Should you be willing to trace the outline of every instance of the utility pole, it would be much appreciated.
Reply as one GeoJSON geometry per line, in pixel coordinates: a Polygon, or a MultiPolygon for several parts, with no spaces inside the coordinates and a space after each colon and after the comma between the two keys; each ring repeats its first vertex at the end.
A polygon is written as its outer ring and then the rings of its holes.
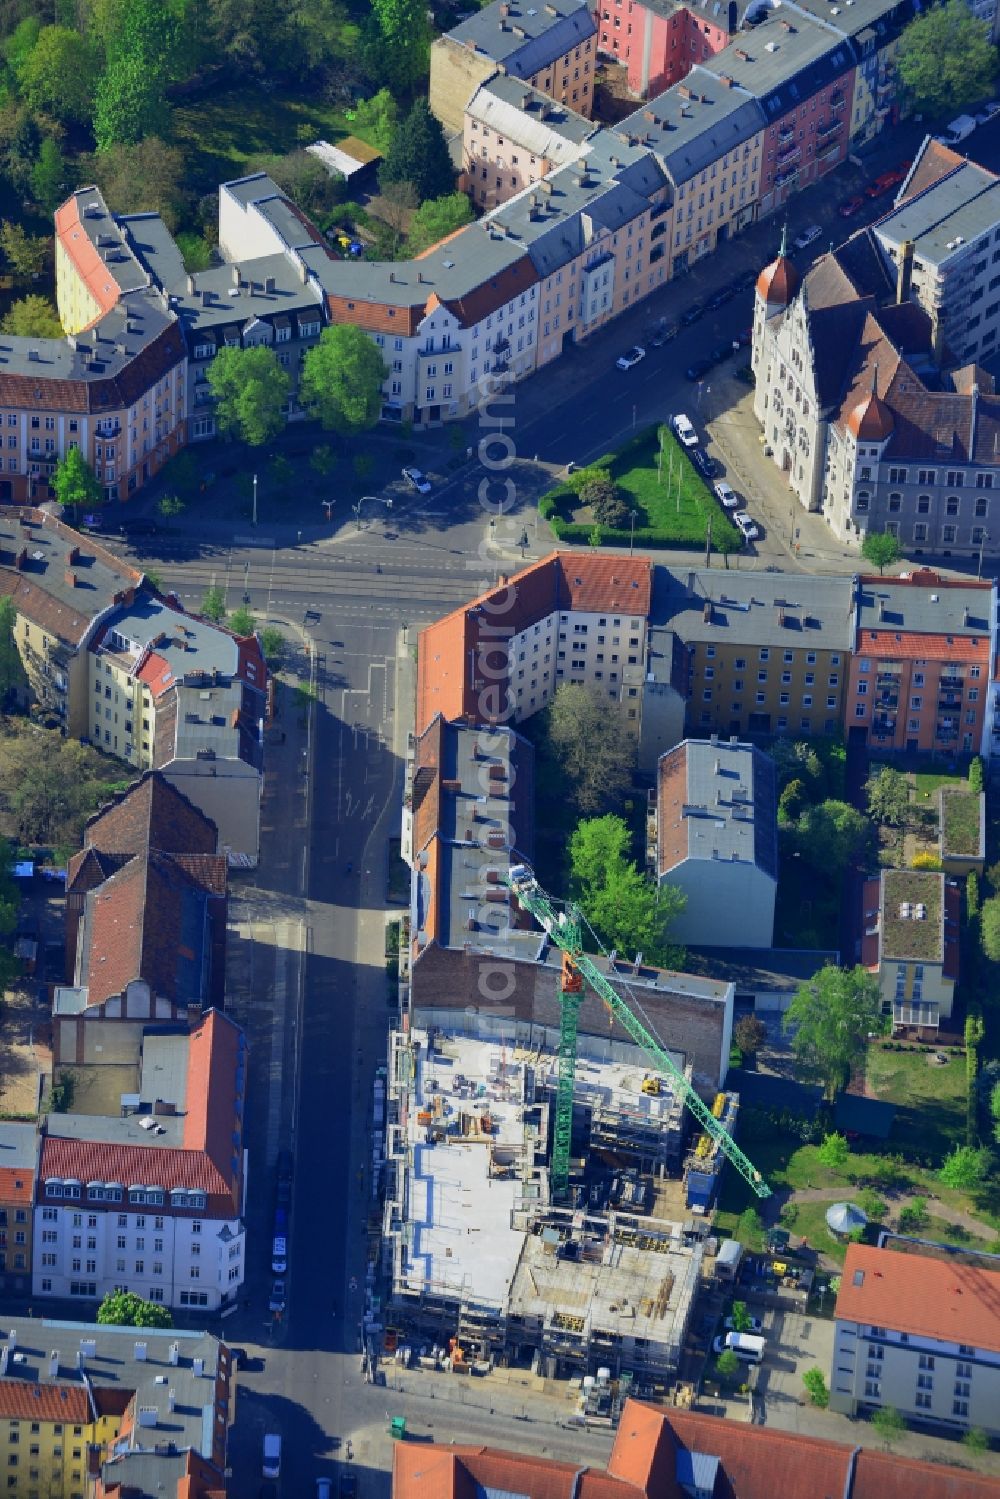
{"type": "Polygon", "coordinates": [[[257,524],[257,492],[258,476],[254,472],[253,479],[253,500],[252,523],[255,528],[257,524]]]}
{"type": "Polygon", "coordinates": [[[712,533],[712,523],[713,517],[709,513],[706,534],[705,567],[710,568],[710,560],[712,533]]]}

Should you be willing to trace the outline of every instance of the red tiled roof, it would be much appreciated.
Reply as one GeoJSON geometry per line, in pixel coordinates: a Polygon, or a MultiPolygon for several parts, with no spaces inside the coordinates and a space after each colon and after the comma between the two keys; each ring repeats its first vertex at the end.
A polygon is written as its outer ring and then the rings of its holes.
{"type": "Polygon", "coordinates": [[[878,1326],[1000,1353],[1000,1273],[968,1265],[869,1246],[849,1244],[835,1310],[838,1320],[878,1326]]]}
{"type": "Polygon", "coordinates": [[[0,1167],[0,1203],[6,1206],[32,1203],[34,1192],[34,1173],[33,1168],[4,1167],[0,1167]]]}
{"type": "Polygon", "coordinates": [[[5,1378],[0,1383],[0,1418],[18,1419],[45,1422],[68,1422],[79,1425],[90,1424],[92,1417],[86,1388],[80,1383],[41,1383],[5,1378]]]}
{"type": "Polygon", "coordinates": [[[165,658],[151,651],[136,674],[139,680],[148,686],[153,697],[157,698],[176,683],[171,665],[165,658]]]}
{"type": "Polygon", "coordinates": [[[84,845],[101,853],[133,855],[151,847],[173,854],[214,854],[217,846],[217,830],[211,820],[157,770],[146,772],[122,794],[103,806],[87,820],[84,833],[84,845]]]}
{"type": "Polygon", "coordinates": [[[212,1161],[203,1151],[165,1147],[113,1143],[47,1136],[42,1142],[39,1176],[40,1185],[50,1178],[62,1180],[117,1182],[126,1187],[131,1184],[162,1187],[167,1192],[180,1188],[204,1192],[212,1199],[230,1198],[230,1189],[212,1161]]]}
{"type": "Polygon", "coordinates": [[[997,1499],[1000,1485],[995,1477],[921,1461],[915,1461],[865,1448],[857,1454],[854,1479],[849,1499],[997,1499]]]}
{"type": "Polygon", "coordinates": [[[936,183],[956,169],[965,165],[965,158],[931,137],[927,142],[919,157],[905,186],[905,195],[901,201],[907,201],[936,183]]]}
{"type": "Polygon", "coordinates": [[[657,808],[657,874],[663,877],[685,860],[688,853],[688,830],[682,812],[683,805],[687,800],[687,747],[682,743],[660,758],[658,769],[657,808]]]}
{"type": "Polygon", "coordinates": [[[895,660],[919,659],[941,661],[989,661],[989,636],[987,631],[976,637],[957,635],[950,638],[943,634],[924,633],[913,631],[874,630],[864,627],[858,631],[856,649],[861,655],[878,659],[895,660]]]}
{"type": "Polygon", "coordinates": [[[121,295],[121,290],[110,269],[106,266],[81,221],[79,211],[80,194],[76,193],[65,202],[55,212],[55,233],[78,275],[97,302],[103,314],[109,311],[116,305],[121,295]]]}
{"type": "Polygon", "coordinates": [[[798,290],[801,278],[795,265],[788,257],[780,255],[759,273],[756,285],[757,294],[767,303],[784,306],[789,304],[798,290]]]}

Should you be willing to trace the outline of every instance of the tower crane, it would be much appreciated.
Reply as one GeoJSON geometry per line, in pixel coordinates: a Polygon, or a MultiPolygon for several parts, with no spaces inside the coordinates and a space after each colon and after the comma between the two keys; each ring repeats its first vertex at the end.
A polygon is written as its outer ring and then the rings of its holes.
{"type": "Polygon", "coordinates": [[[770,1196],[770,1189],[760,1174],[649,1029],[633,1011],[640,1006],[624,983],[631,1005],[614,988],[583,947],[583,915],[572,902],[558,912],[526,863],[512,865],[501,877],[523,909],[527,909],[559,949],[562,957],[560,1038],[558,1056],[556,1107],[551,1175],[553,1191],[558,1200],[568,1192],[579,1009],[586,982],[658,1071],[668,1075],[684,1104],[760,1199],[770,1196]]]}

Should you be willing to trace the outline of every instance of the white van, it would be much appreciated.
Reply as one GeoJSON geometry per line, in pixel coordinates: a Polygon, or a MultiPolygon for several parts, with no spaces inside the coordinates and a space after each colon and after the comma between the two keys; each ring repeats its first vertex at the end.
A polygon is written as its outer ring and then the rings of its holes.
{"type": "Polygon", "coordinates": [[[755,1364],[760,1364],[763,1359],[765,1344],[764,1338],[760,1336],[746,1333],[731,1332],[726,1335],[724,1342],[724,1348],[730,1350],[743,1362],[755,1364]]]}
{"type": "Polygon", "coordinates": [[[273,1237],[272,1248],[272,1260],[271,1265],[272,1273],[282,1277],[287,1271],[287,1241],[285,1236],[277,1235],[273,1237]]]}
{"type": "Polygon", "coordinates": [[[281,1456],[281,1436],[277,1433],[265,1433],[263,1440],[263,1463],[262,1470],[264,1479],[276,1479],[280,1478],[281,1456]]]}

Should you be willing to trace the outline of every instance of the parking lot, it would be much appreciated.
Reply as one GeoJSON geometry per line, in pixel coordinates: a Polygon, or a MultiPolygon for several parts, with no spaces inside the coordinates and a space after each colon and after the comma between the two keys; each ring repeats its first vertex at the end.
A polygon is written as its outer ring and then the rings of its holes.
{"type": "Polygon", "coordinates": [[[799,1407],[804,1399],[803,1375],[811,1368],[819,1367],[828,1381],[832,1359],[834,1324],[832,1320],[785,1311],[768,1311],[764,1316],[766,1347],[764,1362],[757,1369],[756,1396],[758,1416],[787,1428],[799,1424],[789,1419],[789,1410],[778,1411],[774,1407],[799,1407]]]}

